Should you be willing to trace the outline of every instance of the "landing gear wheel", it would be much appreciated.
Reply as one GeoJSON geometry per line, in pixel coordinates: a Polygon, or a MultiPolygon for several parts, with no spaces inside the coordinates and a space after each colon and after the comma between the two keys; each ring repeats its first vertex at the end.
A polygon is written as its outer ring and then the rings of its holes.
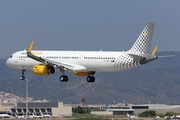
{"type": "Polygon", "coordinates": [[[20,76],[20,80],[25,80],[24,72],[27,70],[23,69],[22,70],[22,76],[20,76]]]}
{"type": "Polygon", "coordinates": [[[20,80],[25,80],[25,76],[20,76],[20,80]]]}
{"type": "Polygon", "coordinates": [[[67,82],[68,80],[68,76],[64,75],[60,76],[59,80],[62,82],[67,82]]]}
{"type": "Polygon", "coordinates": [[[86,78],[87,82],[94,82],[95,81],[95,77],[93,76],[89,76],[86,78]]]}

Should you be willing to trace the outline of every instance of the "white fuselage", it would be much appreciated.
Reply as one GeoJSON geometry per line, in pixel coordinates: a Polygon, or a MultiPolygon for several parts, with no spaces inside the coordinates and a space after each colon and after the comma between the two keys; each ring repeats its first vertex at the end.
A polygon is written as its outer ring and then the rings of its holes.
{"type": "Polygon", "coordinates": [[[44,75],[53,74],[56,70],[62,72],[63,76],[62,74],[59,79],[62,82],[67,82],[68,80],[68,76],[64,74],[67,71],[73,72],[75,75],[80,76],[87,76],[86,80],[88,81],[86,82],[94,82],[96,77],[92,76],[97,72],[108,72],[119,71],[131,68],[138,66],[142,64],[145,64],[158,58],[155,54],[157,49],[157,47],[156,46],[151,55],[149,52],[155,23],[148,23],[145,27],[132,47],[128,51],[124,52],[116,52],[94,51],[32,51],[33,49],[34,41],[32,41],[27,51],[20,51],[15,53],[7,60],[6,64],[10,67],[16,69],[21,69],[22,71],[22,76],[20,76],[20,80],[25,80],[24,71],[28,70],[32,70],[34,74],[40,75],[44,75]]]}
{"type": "MultiPolygon", "coordinates": [[[[94,51],[32,51],[33,54],[42,58],[50,60],[56,62],[62,62],[70,64],[79,65],[83,66],[87,69],[85,71],[83,70],[82,72],[90,71],[109,72],[118,71],[127,69],[135,67],[139,65],[139,61],[135,61],[133,57],[129,55],[125,52],[114,52],[94,51]]],[[[33,66],[36,65],[43,64],[31,58],[27,57],[26,51],[20,51],[15,53],[7,60],[6,64],[10,67],[15,69],[19,69],[32,70],[33,66]]],[[[56,70],[59,70],[57,67],[56,70]]]]}

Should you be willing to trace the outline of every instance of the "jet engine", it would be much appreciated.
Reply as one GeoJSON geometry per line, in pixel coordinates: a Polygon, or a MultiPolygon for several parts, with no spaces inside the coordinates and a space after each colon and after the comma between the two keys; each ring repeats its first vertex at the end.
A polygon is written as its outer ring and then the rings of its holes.
{"type": "Polygon", "coordinates": [[[32,70],[34,74],[41,75],[45,75],[52,74],[56,71],[55,70],[54,68],[50,66],[40,65],[35,65],[32,70]]]}
{"type": "Polygon", "coordinates": [[[85,76],[94,75],[96,73],[93,71],[91,72],[74,72],[73,71],[74,75],[79,76],[85,76]]]}

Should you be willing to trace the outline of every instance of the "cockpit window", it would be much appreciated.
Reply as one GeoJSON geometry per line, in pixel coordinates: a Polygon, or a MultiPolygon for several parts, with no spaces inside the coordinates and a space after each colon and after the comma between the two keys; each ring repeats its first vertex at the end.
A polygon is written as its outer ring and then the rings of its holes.
{"type": "Polygon", "coordinates": [[[9,57],[12,58],[12,55],[9,57]]]}

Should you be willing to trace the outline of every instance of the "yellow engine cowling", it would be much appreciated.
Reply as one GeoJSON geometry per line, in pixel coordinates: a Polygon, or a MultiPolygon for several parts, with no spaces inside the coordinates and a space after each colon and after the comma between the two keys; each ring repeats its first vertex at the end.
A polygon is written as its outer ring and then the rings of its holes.
{"type": "Polygon", "coordinates": [[[96,73],[94,72],[74,72],[73,71],[74,75],[79,76],[85,76],[94,75],[96,73]]]}
{"type": "Polygon", "coordinates": [[[53,67],[49,67],[44,65],[35,65],[32,70],[34,74],[39,75],[44,75],[53,74],[55,71],[53,67]]]}

